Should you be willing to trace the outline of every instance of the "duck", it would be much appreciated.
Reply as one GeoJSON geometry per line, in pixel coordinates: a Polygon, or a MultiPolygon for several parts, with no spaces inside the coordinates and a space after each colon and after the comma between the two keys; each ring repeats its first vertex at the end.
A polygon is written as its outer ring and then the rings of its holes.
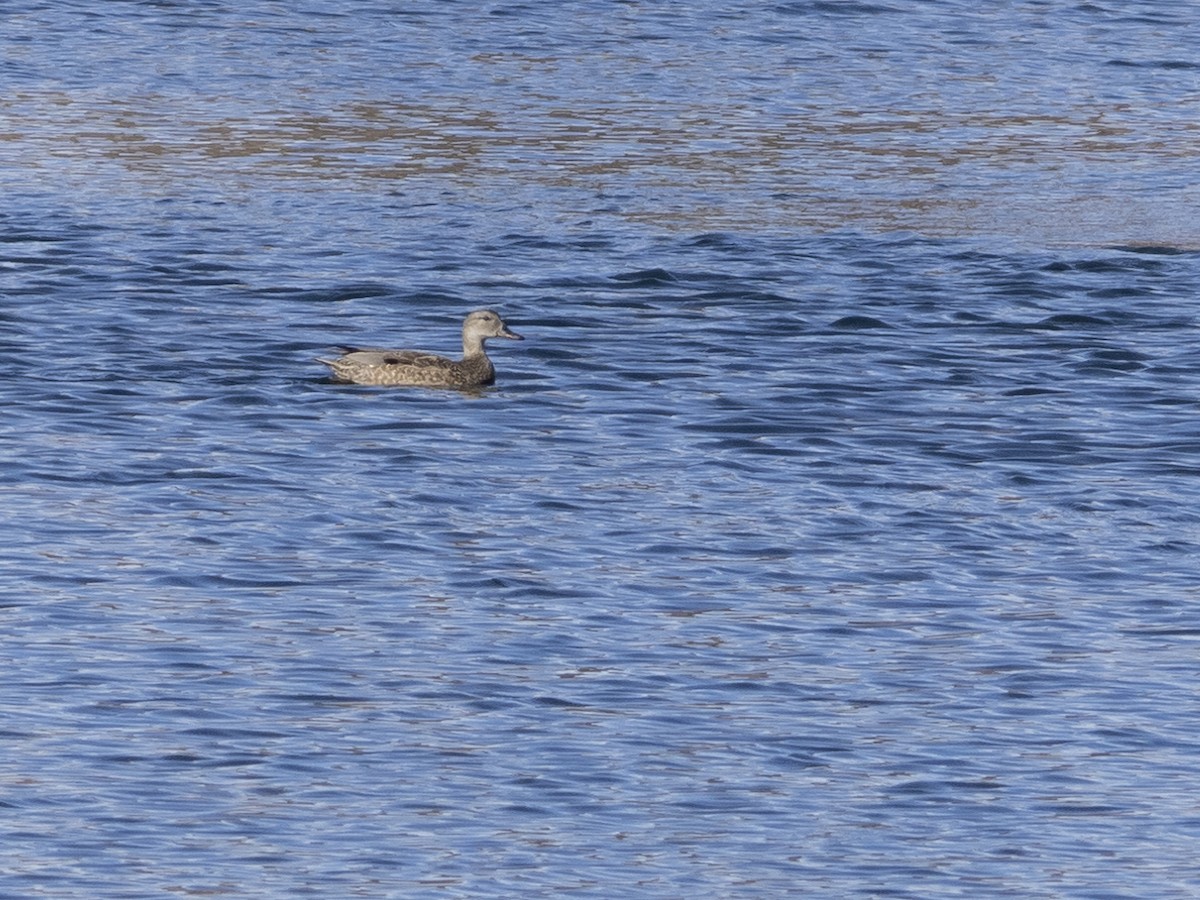
{"type": "Polygon", "coordinates": [[[468,313],[462,325],[463,357],[457,361],[424,351],[371,348],[339,347],[343,354],[334,359],[317,358],[317,361],[329,366],[336,382],[381,386],[416,386],[470,389],[493,384],[496,370],[485,352],[485,340],[495,337],[521,341],[524,337],[510,330],[498,313],[489,309],[480,309],[468,313]]]}

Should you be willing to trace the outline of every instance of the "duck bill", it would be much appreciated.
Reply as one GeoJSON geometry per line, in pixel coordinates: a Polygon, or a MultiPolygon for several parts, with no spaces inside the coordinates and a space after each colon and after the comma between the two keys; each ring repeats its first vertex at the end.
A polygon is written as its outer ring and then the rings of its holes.
{"type": "Polygon", "coordinates": [[[514,340],[524,340],[523,336],[513,331],[505,326],[501,332],[496,336],[514,340]]]}

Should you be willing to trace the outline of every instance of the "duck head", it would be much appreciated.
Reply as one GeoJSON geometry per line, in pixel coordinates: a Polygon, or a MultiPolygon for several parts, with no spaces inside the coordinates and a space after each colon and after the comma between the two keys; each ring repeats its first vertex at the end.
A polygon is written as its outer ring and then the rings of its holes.
{"type": "Polygon", "coordinates": [[[464,342],[468,342],[473,338],[482,341],[488,338],[497,337],[515,340],[523,340],[522,336],[510,330],[498,314],[491,310],[484,309],[471,312],[466,318],[463,325],[463,332],[464,342]]]}

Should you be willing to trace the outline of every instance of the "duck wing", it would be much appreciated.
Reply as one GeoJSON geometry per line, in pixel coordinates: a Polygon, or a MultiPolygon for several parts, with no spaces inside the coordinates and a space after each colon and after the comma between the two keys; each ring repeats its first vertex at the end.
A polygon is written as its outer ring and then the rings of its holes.
{"type": "Polygon", "coordinates": [[[410,366],[420,368],[434,368],[449,365],[452,361],[438,355],[422,351],[369,348],[342,347],[343,354],[338,361],[347,364],[373,366],[410,366]]]}

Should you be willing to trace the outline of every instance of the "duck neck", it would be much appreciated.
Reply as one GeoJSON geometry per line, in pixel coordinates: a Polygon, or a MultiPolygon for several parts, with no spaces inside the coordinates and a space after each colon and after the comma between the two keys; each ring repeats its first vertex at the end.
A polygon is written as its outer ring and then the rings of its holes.
{"type": "Polygon", "coordinates": [[[477,335],[468,333],[464,331],[463,338],[463,357],[466,358],[484,355],[484,342],[482,338],[477,335]]]}

